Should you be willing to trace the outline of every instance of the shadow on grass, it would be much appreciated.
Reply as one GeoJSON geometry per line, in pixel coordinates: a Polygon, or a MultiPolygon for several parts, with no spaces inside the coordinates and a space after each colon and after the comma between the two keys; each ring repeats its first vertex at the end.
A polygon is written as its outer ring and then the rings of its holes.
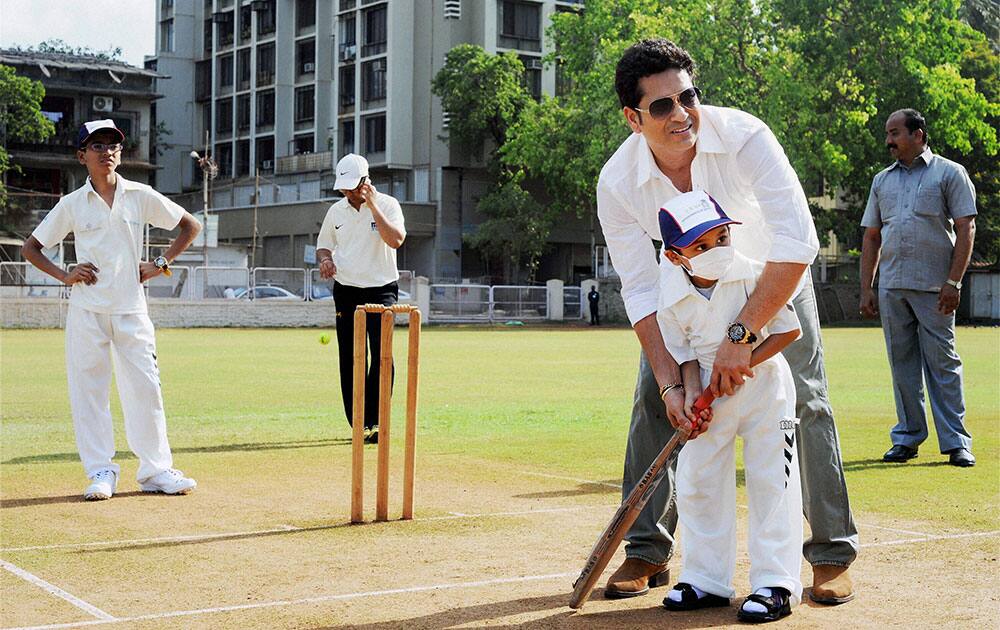
{"type": "Polygon", "coordinates": [[[621,479],[610,479],[605,481],[584,482],[577,485],[576,488],[514,495],[514,498],[531,499],[542,499],[604,494],[621,494],[621,479]]]}
{"type": "MultiPolygon", "coordinates": [[[[301,440],[282,442],[268,442],[233,444],[226,444],[198,447],[188,447],[172,448],[173,453],[199,453],[240,452],[297,449],[350,445],[351,438],[332,438],[315,440],[301,440]]],[[[63,462],[79,462],[79,455],[75,452],[67,453],[53,453],[12,458],[2,462],[3,465],[33,464],[63,462]]],[[[125,460],[133,460],[137,458],[131,451],[117,451],[114,459],[125,460]]]]}
{"type": "MultiPolygon", "coordinates": [[[[35,497],[15,499],[0,499],[0,509],[23,507],[62,503],[82,503],[86,502],[82,493],[68,495],[44,497],[35,497]]],[[[147,493],[139,491],[134,491],[130,492],[116,492],[113,499],[141,496],[148,496],[152,493],[147,493]]]]}
{"type": "MultiPolygon", "coordinates": [[[[688,613],[673,613],[663,610],[659,605],[659,598],[651,598],[650,607],[643,609],[626,609],[586,614],[568,609],[570,595],[568,591],[564,594],[541,597],[523,598],[451,609],[427,615],[381,622],[355,625],[350,627],[372,630],[403,628],[441,628],[480,624],[488,621],[491,628],[585,628],[589,630],[597,628],[664,627],[686,629],[731,626],[735,624],[735,611],[730,608],[705,609],[688,613]],[[533,619],[503,622],[504,617],[530,614],[533,619]]],[[[314,630],[328,630],[338,626],[315,626],[314,630]]],[[[594,598],[600,598],[600,588],[593,593],[594,598]]]]}
{"type": "Polygon", "coordinates": [[[848,472],[884,468],[893,468],[900,469],[908,467],[937,467],[950,465],[947,459],[932,461],[921,461],[919,462],[911,460],[907,462],[898,463],[892,462],[887,462],[880,458],[870,458],[859,460],[845,461],[843,465],[844,470],[848,472]]]}

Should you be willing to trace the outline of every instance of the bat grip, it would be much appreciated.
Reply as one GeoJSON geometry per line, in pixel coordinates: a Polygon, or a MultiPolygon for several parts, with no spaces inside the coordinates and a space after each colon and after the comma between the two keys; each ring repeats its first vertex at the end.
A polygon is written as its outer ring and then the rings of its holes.
{"type": "Polygon", "coordinates": [[[710,407],[713,402],[714,402],[715,398],[710,389],[707,388],[699,397],[695,402],[693,406],[694,411],[699,413],[704,410],[710,407]]]}

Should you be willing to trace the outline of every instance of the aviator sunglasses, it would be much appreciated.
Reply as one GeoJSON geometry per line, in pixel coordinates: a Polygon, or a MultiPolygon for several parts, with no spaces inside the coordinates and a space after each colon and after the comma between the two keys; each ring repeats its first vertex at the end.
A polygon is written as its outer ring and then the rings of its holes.
{"type": "Polygon", "coordinates": [[[683,107],[687,109],[692,109],[700,102],[701,96],[701,92],[698,87],[693,86],[674,95],[663,97],[651,102],[648,109],[643,109],[636,107],[632,107],[636,112],[647,113],[655,120],[660,120],[669,116],[674,110],[675,103],[679,103],[683,107]]]}

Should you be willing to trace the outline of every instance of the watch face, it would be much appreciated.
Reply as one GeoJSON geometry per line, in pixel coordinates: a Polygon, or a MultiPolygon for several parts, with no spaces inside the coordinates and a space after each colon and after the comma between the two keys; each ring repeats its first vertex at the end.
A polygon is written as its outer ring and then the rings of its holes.
{"type": "Polygon", "coordinates": [[[732,341],[737,342],[743,340],[746,335],[746,328],[742,324],[734,323],[729,326],[728,332],[728,336],[732,341]]]}

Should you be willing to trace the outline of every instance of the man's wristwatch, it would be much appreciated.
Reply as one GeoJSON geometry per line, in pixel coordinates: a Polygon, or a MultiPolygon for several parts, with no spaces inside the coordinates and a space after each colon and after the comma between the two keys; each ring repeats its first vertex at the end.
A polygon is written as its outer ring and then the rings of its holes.
{"type": "Polygon", "coordinates": [[[950,278],[945,280],[945,283],[952,286],[957,290],[961,290],[962,286],[962,282],[961,281],[957,281],[951,280],[950,278]]]}
{"type": "Polygon", "coordinates": [[[747,345],[755,343],[757,340],[757,336],[748,329],[744,324],[737,322],[732,322],[727,329],[727,337],[729,341],[735,344],[740,344],[747,345]]]}
{"type": "Polygon", "coordinates": [[[155,258],[152,262],[163,274],[167,276],[171,276],[173,274],[169,268],[169,264],[166,258],[162,255],[155,258]]]}

